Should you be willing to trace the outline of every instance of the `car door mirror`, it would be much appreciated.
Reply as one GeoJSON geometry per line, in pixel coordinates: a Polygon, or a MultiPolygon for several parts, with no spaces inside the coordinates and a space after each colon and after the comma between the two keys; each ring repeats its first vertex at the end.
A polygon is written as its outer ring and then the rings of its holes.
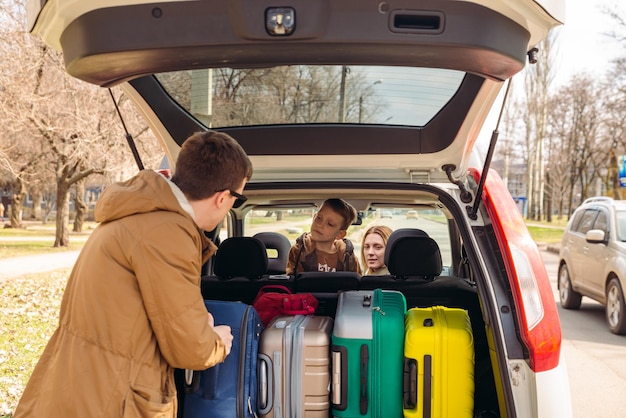
{"type": "Polygon", "coordinates": [[[587,232],[585,236],[586,241],[590,243],[602,243],[606,242],[606,236],[605,231],[598,229],[592,229],[587,232]]]}

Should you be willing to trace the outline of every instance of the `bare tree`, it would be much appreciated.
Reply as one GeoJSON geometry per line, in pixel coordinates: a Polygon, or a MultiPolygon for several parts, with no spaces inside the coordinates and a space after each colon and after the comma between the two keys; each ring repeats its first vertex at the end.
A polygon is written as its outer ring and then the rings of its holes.
{"type": "MultiPolygon", "coordinates": [[[[211,97],[213,110],[209,118],[195,115],[206,123],[210,118],[210,126],[223,126],[283,123],[320,123],[337,122],[341,82],[340,66],[306,66],[287,66],[265,69],[235,69],[221,68],[212,70],[212,76],[195,77],[192,71],[163,74],[157,77],[170,94],[185,108],[194,110],[193,94],[201,90],[211,97]]],[[[373,89],[359,71],[355,70],[350,72],[345,85],[345,122],[372,121],[382,104],[373,100],[373,89]]]]}
{"type": "Polygon", "coordinates": [[[529,218],[539,220],[543,218],[544,212],[543,206],[544,184],[544,145],[547,127],[549,89],[554,77],[552,66],[553,58],[553,47],[556,36],[551,34],[540,43],[541,57],[536,64],[527,67],[525,81],[527,111],[525,117],[526,140],[528,153],[528,188],[529,218]]]}
{"type": "Polygon", "coordinates": [[[609,194],[616,199],[623,199],[618,175],[617,156],[626,154],[626,125],[623,124],[626,119],[626,58],[622,58],[615,61],[607,73],[606,80],[602,85],[600,89],[602,92],[606,92],[602,101],[604,131],[606,147],[609,152],[608,157],[605,161],[607,172],[607,176],[606,183],[609,194]]]}
{"type": "MultiPolygon", "coordinates": [[[[23,2],[12,3],[3,1],[3,21],[11,24],[3,25],[1,51],[4,57],[11,56],[12,60],[1,60],[0,87],[3,92],[0,108],[7,117],[8,123],[3,126],[0,141],[0,160],[5,171],[14,177],[10,182],[14,185],[11,224],[16,227],[21,225],[21,207],[30,185],[45,184],[42,179],[54,179],[56,202],[56,233],[55,246],[67,246],[69,242],[69,194],[71,186],[95,173],[119,172],[132,161],[124,141],[124,136],[108,90],[70,78],[66,73],[59,53],[48,48],[36,39],[22,30],[24,17],[23,2]]],[[[137,112],[127,112],[128,124],[138,137],[148,132],[144,122],[138,117],[137,112]]],[[[118,105],[128,111],[128,100],[125,96],[116,94],[118,105]]]]}
{"type": "Polygon", "coordinates": [[[558,91],[551,102],[550,132],[553,137],[551,154],[555,157],[550,161],[551,170],[559,175],[553,180],[561,185],[563,191],[567,191],[567,200],[561,203],[560,207],[567,207],[567,213],[571,214],[573,207],[591,194],[591,187],[595,181],[602,163],[607,157],[605,148],[601,146],[603,142],[602,129],[602,112],[600,108],[600,90],[594,79],[587,75],[575,75],[570,82],[558,91]]]}

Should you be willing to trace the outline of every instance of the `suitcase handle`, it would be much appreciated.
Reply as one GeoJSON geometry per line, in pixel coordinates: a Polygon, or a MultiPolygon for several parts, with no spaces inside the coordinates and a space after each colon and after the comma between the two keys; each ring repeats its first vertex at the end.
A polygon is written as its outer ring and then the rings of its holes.
{"type": "Polygon", "coordinates": [[[403,409],[413,409],[417,408],[417,387],[418,383],[417,374],[418,367],[416,359],[404,357],[404,371],[403,394],[403,409]]]}
{"type": "Polygon", "coordinates": [[[189,394],[191,393],[195,393],[199,390],[200,386],[200,372],[188,369],[184,369],[184,377],[185,383],[184,385],[185,393],[189,394]]]}
{"type": "Polygon", "coordinates": [[[258,392],[257,401],[259,413],[262,415],[266,415],[273,409],[273,388],[274,384],[273,381],[272,362],[269,356],[260,352],[258,355],[257,367],[258,383],[258,392]]]}
{"type": "Polygon", "coordinates": [[[360,350],[360,393],[359,402],[361,415],[366,415],[368,408],[368,370],[369,354],[367,345],[363,344],[360,350]]]}
{"type": "Polygon", "coordinates": [[[431,417],[432,390],[432,355],[424,355],[424,377],[423,400],[424,406],[423,404],[424,417],[431,417]]]}
{"type": "Polygon", "coordinates": [[[331,348],[332,375],[331,379],[331,401],[333,409],[340,411],[345,411],[347,408],[347,392],[348,382],[347,349],[343,346],[332,345],[331,348]]]}

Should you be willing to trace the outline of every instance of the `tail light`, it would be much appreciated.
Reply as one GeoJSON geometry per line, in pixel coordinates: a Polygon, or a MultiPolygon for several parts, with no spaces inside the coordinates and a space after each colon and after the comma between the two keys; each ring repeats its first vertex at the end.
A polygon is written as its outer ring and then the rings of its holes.
{"type": "MultiPolygon", "coordinates": [[[[560,321],[548,275],[536,244],[530,236],[520,212],[500,176],[491,169],[485,183],[483,201],[493,226],[508,276],[521,329],[521,338],[528,348],[530,357],[530,367],[537,373],[555,368],[560,362],[561,334],[560,321]]],[[[470,174],[478,182],[480,174],[477,169],[470,169],[470,174]]]]}

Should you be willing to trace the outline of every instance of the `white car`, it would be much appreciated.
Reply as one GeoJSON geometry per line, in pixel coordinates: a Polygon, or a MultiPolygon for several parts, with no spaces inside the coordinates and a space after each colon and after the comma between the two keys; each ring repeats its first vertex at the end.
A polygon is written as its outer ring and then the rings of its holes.
{"type": "MultiPolygon", "coordinates": [[[[416,281],[423,289],[438,288],[436,294],[405,291],[410,306],[444,304],[469,310],[475,343],[474,417],[549,418],[572,416],[568,378],[561,350],[561,328],[553,293],[539,251],[527,232],[522,217],[500,177],[476,157],[474,145],[491,108],[508,79],[523,69],[538,43],[564,21],[564,0],[380,0],[286,1],[263,0],[143,1],[135,0],[51,1],[29,0],[30,31],[41,36],[46,44],[63,52],[68,74],[99,86],[119,86],[139,108],[171,161],[175,161],[182,143],[192,132],[213,129],[228,133],[241,143],[254,164],[254,176],[245,188],[246,203],[230,212],[225,230],[212,232],[212,236],[253,236],[261,229],[254,213],[284,214],[262,227],[288,236],[287,228],[309,228],[312,213],[328,197],[340,197],[350,202],[363,216],[350,230],[356,239],[374,211],[389,210],[399,213],[418,208],[435,214],[439,220],[420,218],[420,226],[440,247],[444,267],[434,277],[395,277],[389,288],[416,281]]],[[[202,288],[213,297],[249,301],[256,293],[257,280],[235,291],[217,292],[206,279],[202,288]]],[[[209,262],[206,277],[213,273],[209,262]]]]}
{"type": "Polygon", "coordinates": [[[607,323],[611,333],[626,335],[626,306],[624,296],[624,289],[626,277],[626,202],[613,200],[607,197],[595,197],[586,200],[578,207],[569,221],[562,238],[560,253],[558,285],[561,306],[566,309],[579,309],[583,295],[605,305],[607,323]]]}

